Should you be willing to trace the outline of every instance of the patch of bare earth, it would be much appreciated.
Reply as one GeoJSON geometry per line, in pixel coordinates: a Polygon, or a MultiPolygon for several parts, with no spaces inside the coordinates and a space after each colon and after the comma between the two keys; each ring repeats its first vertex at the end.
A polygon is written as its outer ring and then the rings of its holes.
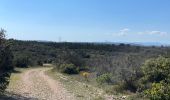
{"type": "Polygon", "coordinates": [[[45,71],[49,70],[51,68],[34,68],[36,69],[31,69],[20,74],[21,79],[17,81],[16,86],[12,86],[11,84],[7,90],[7,91],[15,93],[25,97],[31,98],[35,98],[39,100],[75,100],[74,95],[68,92],[59,81],[55,80],[54,80],[50,77],[45,74],[45,71]]]}

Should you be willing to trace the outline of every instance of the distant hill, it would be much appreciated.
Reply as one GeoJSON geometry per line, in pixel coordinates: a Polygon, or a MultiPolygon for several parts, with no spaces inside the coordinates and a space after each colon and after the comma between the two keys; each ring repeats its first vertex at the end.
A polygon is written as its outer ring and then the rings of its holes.
{"type": "Polygon", "coordinates": [[[166,43],[152,42],[105,42],[103,43],[110,44],[121,44],[121,43],[133,45],[144,46],[170,46],[170,44],[166,43]]]}

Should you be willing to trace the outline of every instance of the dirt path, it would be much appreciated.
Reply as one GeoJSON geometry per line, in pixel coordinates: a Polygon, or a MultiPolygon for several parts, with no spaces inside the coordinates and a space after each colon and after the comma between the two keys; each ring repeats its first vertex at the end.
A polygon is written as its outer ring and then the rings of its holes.
{"type": "Polygon", "coordinates": [[[19,94],[24,97],[33,98],[36,100],[38,99],[39,100],[75,100],[74,95],[68,92],[62,85],[59,81],[55,80],[54,80],[50,77],[45,74],[45,71],[50,70],[50,68],[34,68],[36,69],[32,69],[25,71],[24,72],[20,74],[20,79],[18,79],[16,83],[18,85],[16,86],[9,86],[9,87],[8,91],[11,92],[18,94],[19,94]]]}

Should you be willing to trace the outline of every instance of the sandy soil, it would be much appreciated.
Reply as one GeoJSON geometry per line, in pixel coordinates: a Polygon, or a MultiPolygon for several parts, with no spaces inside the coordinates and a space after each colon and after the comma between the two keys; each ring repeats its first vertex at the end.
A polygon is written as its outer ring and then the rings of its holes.
{"type": "MultiPolygon", "coordinates": [[[[50,77],[45,74],[45,71],[49,70],[51,68],[34,68],[36,69],[32,69],[25,71],[26,72],[20,74],[21,76],[20,80],[17,82],[17,86],[14,87],[10,86],[9,87],[7,90],[7,91],[12,92],[16,94],[19,94],[24,97],[33,98],[35,99],[33,100],[75,100],[75,99],[74,95],[68,92],[62,85],[59,81],[55,80],[54,80],[50,77]]],[[[32,99],[28,99],[30,100],[32,99]]]]}

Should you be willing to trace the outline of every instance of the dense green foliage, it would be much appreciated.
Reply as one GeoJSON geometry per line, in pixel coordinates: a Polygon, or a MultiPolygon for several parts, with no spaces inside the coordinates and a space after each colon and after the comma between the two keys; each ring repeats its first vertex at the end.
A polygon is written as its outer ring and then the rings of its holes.
{"type": "Polygon", "coordinates": [[[145,84],[146,86],[147,84],[148,88],[149,89],[145,90],[145,94],[152,100],[169,100],[170,98],[170,58],[159,57],[155,59],[151,59],[147,61],[146,62],[142,68],[143,68],[144,78],[145,84]]]}
{"type": "Polygon", "coordinates": [[[29,58],[27,57],[19,57],[14,60],[14,65],[18,67],[24,68],[28,67],[29,63],[29,58]]]}
{"type": "Polygon", "coordinates": [[[80,56],[76,53],[72,51],[64,50],[66,51],[62,51],[60,55],[57,55],[57,58],[55,62],[56,63],[58,67],[55,68],[58,69],[60,72],[70,74],[75,74],[79,73],[79,72],[84,66],[83,67],[84,63],[84,62],[81,57],[82,56],[80,56]]]}
{"type": "Polygon", "coordinates": [[[152,83],[152,85],[150,89],[145,90],[145,94],[151,99],[149,100],[170,100],[170,84],[164,83],[165,82],[162,82],[158,83],[152,83]]]}
{"type": "Polygon", "coordinates": [[[72,74],[77,74],[79,71],[77,67],[73,64],[61,64],[59,67],[59,71],[63,73],[72,74]]]}
{"type": "Polygon", "coordinates": [[[12,61],[13,57],[11,52],[10,47],[6,40],[5,39],[5,32],[2,28],[0,31],[0,94],[5,90],[7,85],[8,85],[9,81],[10,74],[13,69],[12,61]]]}
{"type": "Polygon", "coordinates": [[[151,59],[147,61],[146,62],[142,68],[143,68],[143,72],[147,80],[151,82],[157,82],[164,81],[168,82],[168,81],[170,78],[170,58],[159,57],[155,59],[151,59]]]}

